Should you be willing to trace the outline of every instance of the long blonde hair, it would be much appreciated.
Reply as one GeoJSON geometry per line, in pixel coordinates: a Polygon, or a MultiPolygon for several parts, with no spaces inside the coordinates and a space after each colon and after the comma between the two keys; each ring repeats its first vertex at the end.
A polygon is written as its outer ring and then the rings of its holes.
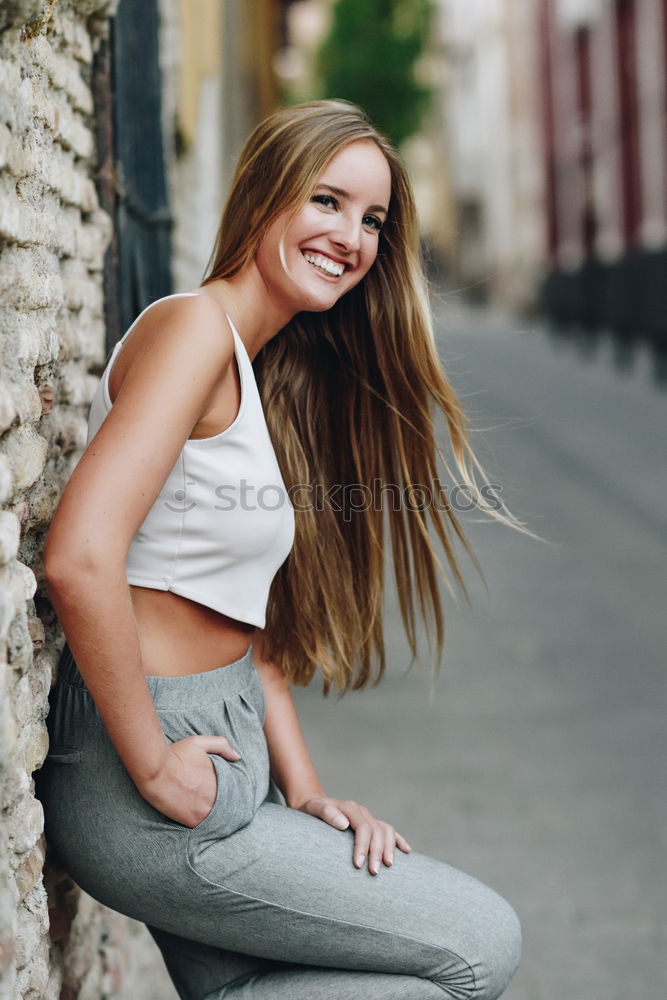
{"type": "Polygon", "coordinates": [[[436,459],[439,454],[450,477],[451,471],[435,440],[434,411],[444,413],[458,474],[480,510],[531,535],[497,498],[489,503],[475,481],[475,471],[485,474],[470,445],[463,410],[443,371],[435,346],[413,196],[405,167],[390,142],[373,128],[362,111],[346,101],[313,101],[275,112],[253,131],[240,157],[203,284],[233,276],[253,259],[267,226],[284,210],[296,212],[306,203],[328,161],[346,144],[362,138],[376,143],[392,170],[389,215],[381,231],[378,256],[365,278],[326,312],[299,313],[261,349],[253,365],[269,429],[287,490],[298,500],[303,490],[322,502],[297,505],[294,547],[273,580],[268,603],[262,655],[281,666],[290,683],[306,687],[319,665],[326,695],[333,684],[341,693],[380,682],[386,667],[382,620],[385,564],[383,491],[392,495],[388,519],[400,612],[413,659],[417,656],[417,617],[434,630],[438,670],[444,648],[444,623],[437,569],[454,592],[429,536],[429,516],[454,580],[468,601],[468,595],[452,546],[455,534],[481,574],[481,568],[437,477],[436,459]],[[416,484],[429,488],[433,502],[404,503],[416,484]],[[356,495],[366,498],[364,504],[353,503],[356,495]]]}

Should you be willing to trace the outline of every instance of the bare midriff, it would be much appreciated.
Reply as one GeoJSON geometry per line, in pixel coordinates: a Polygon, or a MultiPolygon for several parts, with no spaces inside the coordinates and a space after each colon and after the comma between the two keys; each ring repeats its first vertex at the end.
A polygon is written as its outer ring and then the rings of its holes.
{"type": "Polygon", "coordinates": [[[135,619],[139,636],[144,673],[148,675],[179,676],[207,671],[231,664],[243,656],[252,642],[255,626],[241,622],[174,593],[134,586],[130,586],[135,619]]]}

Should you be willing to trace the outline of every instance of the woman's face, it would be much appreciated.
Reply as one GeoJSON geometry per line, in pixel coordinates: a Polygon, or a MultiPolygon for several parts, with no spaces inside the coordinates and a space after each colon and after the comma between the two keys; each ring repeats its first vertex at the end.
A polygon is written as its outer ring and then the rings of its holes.
{"type": "Polygon", "coordinates": [[[387,215],[391,193],[391,170],[381,151],[372,140],[355,140],[339,150],[325,167],[309,200],[283,232],[289,213],[283,212],[268,228],[256,255],[256,263],[268,292],[274,301],[292,312],[327,310],[366,275],[377,255],[380,231],[387,215]],[[284,257],[289,273],[285,273],[280,260],[279,245],[283,233],[284,257]]]}

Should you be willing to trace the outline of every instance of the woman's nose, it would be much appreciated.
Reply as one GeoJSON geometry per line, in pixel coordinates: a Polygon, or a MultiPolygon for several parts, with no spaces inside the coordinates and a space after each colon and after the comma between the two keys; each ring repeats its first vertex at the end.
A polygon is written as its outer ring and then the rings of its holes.
{"type": "Polygon", "coordinates": [[[361,244],[361,224],[352,219],[339,219],[334,231],[330,235],[332,240],[348,251],[354,251],[359,249],[361,244]]]}

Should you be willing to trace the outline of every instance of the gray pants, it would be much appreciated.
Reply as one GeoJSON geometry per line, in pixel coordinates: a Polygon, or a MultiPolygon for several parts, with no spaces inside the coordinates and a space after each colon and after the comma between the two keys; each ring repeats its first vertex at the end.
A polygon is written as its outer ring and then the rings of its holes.
{"type": "Polygon", "coordinates": [[[287,807],[269,776],[269,759],[263,731],[264,696],[250,649],[229,666],[180,677],[147,677],[158,717],[170,742],[198,733],[224,734],[242,756],[236,763],[210,753],[219,783],[212,811],[192,829],[159,813],[140,795],[108,737],[101,718],[67,647],[61,659],[58,680],[50,694],[49,728],[50,752],[35,780],[44,809],[48,848],[81,888],[101,903],[147,924],[160,949],[180,997],[189,1000],[435,1000],[442,998],[490,1000],[502,994],[517,967],[520,950],[520,927],[513,909],[496,893],[472,877],[414,850],[409,855],[396,850],[394,865],[375,876],[352,865],[353,830],[338,831],[321,820],[287,807]]]}

